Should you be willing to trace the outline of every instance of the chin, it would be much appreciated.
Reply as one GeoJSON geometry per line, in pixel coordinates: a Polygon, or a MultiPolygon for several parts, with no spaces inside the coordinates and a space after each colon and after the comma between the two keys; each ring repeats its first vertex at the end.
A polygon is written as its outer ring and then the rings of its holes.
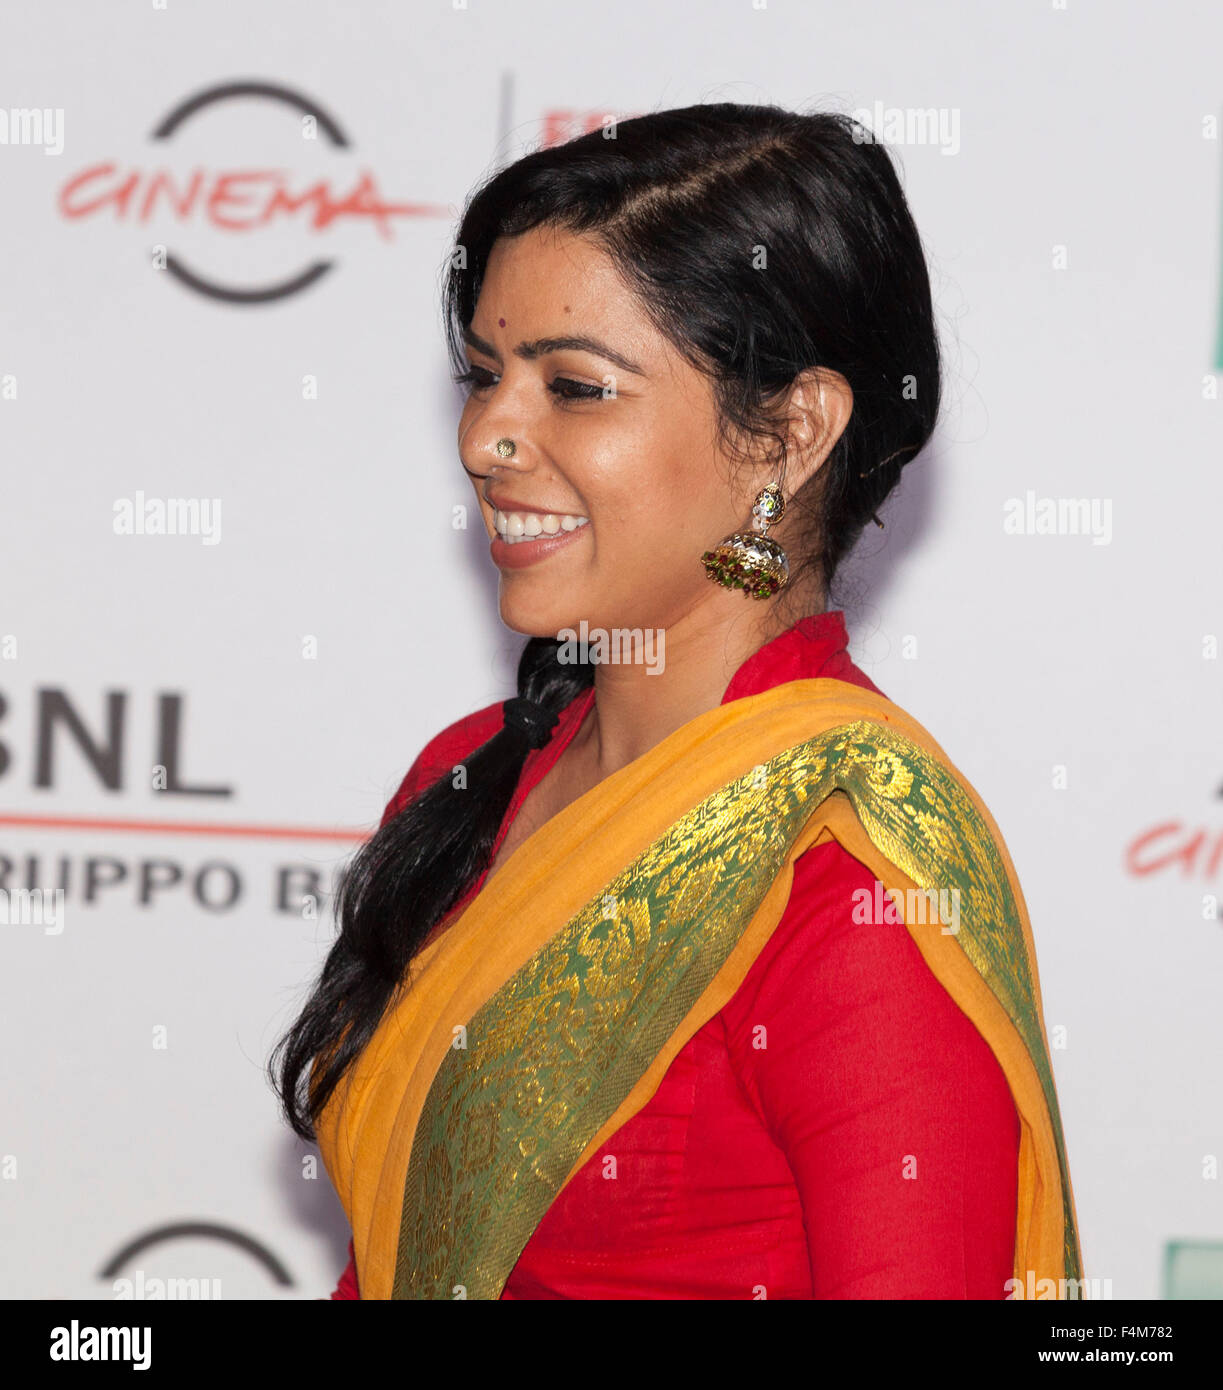
{"type": "Polygon", "coordinates": [[[545,598],[540,601],[527,601],[506,596],[503,589],[500,604],[500,617],[505,626],[528,637],[544,637],[555,640],[559,632],[566,627],[577,627],[578,620],[573,615],[573,605],[569,603],[554,603],[545,598]]]}

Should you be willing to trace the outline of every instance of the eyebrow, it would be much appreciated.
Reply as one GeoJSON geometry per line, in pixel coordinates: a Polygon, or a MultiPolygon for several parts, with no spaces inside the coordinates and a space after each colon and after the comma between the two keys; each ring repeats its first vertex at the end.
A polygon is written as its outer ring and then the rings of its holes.
{"type": "MultiPolygon", "coordinates": [[[[515,355],[529,361],[551,352],[570,350],[587,352],[602,357],[634,375],[646,376],[641,367],[599,340],[588,336],[566,336],[544,338],[519,343],[513,350],[515,355]]],[[[468,327],[464,329],[464,342],[495,359],[499,359],[499,354],[493,346],[468,327]]]]}

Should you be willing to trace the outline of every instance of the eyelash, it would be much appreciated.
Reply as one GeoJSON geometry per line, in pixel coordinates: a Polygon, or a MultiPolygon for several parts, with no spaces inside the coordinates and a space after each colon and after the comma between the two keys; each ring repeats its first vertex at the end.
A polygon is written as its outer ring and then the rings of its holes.
{"type": "MultiPolygon", "coordinates": [[[[563,401],[588,400],[603,398],[603,387],[575,381],[564,377],[558,377],[546,388],[563,401]],[[557,389],[561,384],[573,389],[569,390],[557,389]]],[[[454,374],[453,379],[458,385],[466,385],[473,389],[483,389],[492,383],[478,380],[478,375],[493,376],[487,369],[479,367],[470,367],[464,372],[454,374]]]]}

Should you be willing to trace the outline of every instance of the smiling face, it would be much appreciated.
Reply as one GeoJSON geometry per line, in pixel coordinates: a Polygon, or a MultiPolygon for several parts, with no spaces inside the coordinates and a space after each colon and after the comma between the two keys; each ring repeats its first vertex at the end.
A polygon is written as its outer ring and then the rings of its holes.
{"type": "Polygon", "coordinates": [[[731,530],[746,529],[755,492],[770,476],[733,473],[717,445],[713,385],[685,361],[651,323],[606,254],[588,239],[545,227],[494,244],[467,339],[469,394],[459,424],[460,460],[471,475],[500,576],[500,610],[507,627],[529,635],[552,636],[584,618],[592,627],[668,627],[705,606],[745,605],[743,594],[709,583],[699,557],[731,530]],[[557,539],[506,544],[498,536],[497,503],[509,516],[509,530],[555,532],[557,539]],[[513,457],[500,457],[495,446],[504,437],[516,445],[513,457]]]}

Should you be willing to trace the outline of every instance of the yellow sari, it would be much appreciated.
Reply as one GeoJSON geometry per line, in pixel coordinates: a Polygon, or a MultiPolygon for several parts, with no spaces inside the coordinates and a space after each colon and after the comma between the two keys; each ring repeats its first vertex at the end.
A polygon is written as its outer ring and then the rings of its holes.
{"type": "Polygon", "coordinates": [[[569,1179],[648,1101],[680,1048],[730,1000],[786,908],[796,857],[831,836],[870,869],[886,889],[929,967],[990,1045],[1004,1072],[1021,1122],[1013,1297],[1080,1297],[1082,1282],[1075,1214],[1027,912],[1009,855],[988,810],[923,728],[885,697],[841,681],[805,678],[709,710],[576,800],[523,841],[457,920],[419,953],[373,1038],[323,1110],[317,1129],[322,1157],[351,1223],[361,1298],[497,1298],[531,1234],[569,1179]],[[959,906],[953,923],[920,909],[950,894],[959,906]]]}

